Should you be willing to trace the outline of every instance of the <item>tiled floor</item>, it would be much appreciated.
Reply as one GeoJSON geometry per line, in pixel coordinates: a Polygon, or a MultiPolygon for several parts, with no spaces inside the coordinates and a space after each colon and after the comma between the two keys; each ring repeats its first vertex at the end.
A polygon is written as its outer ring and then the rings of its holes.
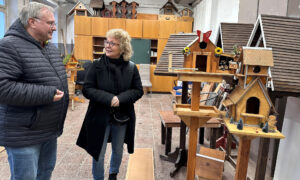
{"type": "MultiPolygon", "coordinates": [[[[170,171],[174,168],[174,164],[161,160],[159,155],[164,153],[164,147],[161,143],[161,137],[159,111],[164,110],[172,110],[171,102],[172,98],[170,94],[154,94],[150,95],[144,95],[135,105],[137,121],[136,126],[136,131],[135,148],[153,148],[154,156],[155,180],[181,180],[186,179],[186,169],[184,166],[172,179],[169,175],[170,171]]],[[[92,179],[91,169],[92,159],[84,150],[75,145],[76,140],[83,121],[84,116],[88,105],[88,100],[84,103],[75,103],[75,110],[73,111],[69,108],[63,135],[58,140],[58,153],[56,166],[52,176],[52,180],[85,180],[92,179]]],[[[9,166],[7,160],[6,153],[0,153],[0,180],[9,180],[10,178],[9,166]]],[[[129,154],[127,152],[127,148],[125,144],[124,149],[124,155],[119,174],[118,179],[123,180],[125,179],[129,154]]],[[[225,162],[225,169],[223,175],[223,180],[229,180],[234,179],[234,168],[227,162],[225,162]]],[[[172,145],[172,152],[179,144],[179,128],[173,128],[172,145]]],[[[109,163],[108,157],[111,153],[110,145],[108,146],[105,163],[106,169],[106,178],[108,175],[109,163]]],[[[253,170],[249,167],[248,171],[253,175],[253,170]]]]}

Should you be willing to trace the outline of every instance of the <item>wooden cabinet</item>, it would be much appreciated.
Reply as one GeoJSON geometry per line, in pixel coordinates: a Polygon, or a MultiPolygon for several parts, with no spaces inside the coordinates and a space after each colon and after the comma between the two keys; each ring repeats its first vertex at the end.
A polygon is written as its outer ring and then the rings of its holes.
{"type": "Polygon", "coordinates": [[[156,39],[158,38],[159,32],[159,21],[155,20],[143,20],[143,38],[156,39]]]}
{"type": "Polygon", "coordinates": [[[165,46],[166,46],[168,39],[160,39],[158,40],[158,44],[157,59],[157,63],[159,61],[160,57],[161,56],[165,46]]]}
{"type": "Polygon", "coordinates": [[[154,75],[154,71],[156,67],[156,65],[150,65],[150,80],[152,84],[152,91],[155,92],[171,92],[174,86],[174,81],[178,80],[177,79],[177,77],[163,76],[158,76],[154,75]]]}
{"type": "Polygon", "coordinates": [[[93,60],[93,54],[92,46],[93,48],[92,40],[92,36],[87,36],[75,35],[75,56],[77,60],[93,60]]]}
{"type": "Polygon", "coordinates": [[[142,36],[143,30],[142,32],[143,26],[142,28],[143,24],[143,21],[141,20],[130,19],[126,19],[126,30],[132,38],[142,38],[142,36]]]}
{"type": "Polygon", "coordinates": [[[113,29],[122,29],[126,30],[126,22],[125,20],[127,19],[117,18],[109,18],[108,21],[108,30],[113,29]]]}
{"type": "Polygon", "coordinates": [[[175,32],[176,26],[176,21],[168,20],[160,20],[159,23],[159,36],[157,37],[162,38],[169,38],[170,34],[174,34],[176,31],[175,32]]]}
{"type": "Polygon", "coordinates": [[[187,33],[191,33],[192,31],[192,22],[190,21],[177,21],[176,24],[175,32],[176,34],[182,32],[187,33]]]}
{"type": "Polygon", "coordinates": [[[77,35],[91,35],[91,18],[86,16],[74,16],[74,34],[77,35]]]}
{"type": "Polygon", "coordinates": [[[108,18],[93,17],[91,21],[91,34],[94,36],[106,36],[106,32],[108,31],[108,18]]]}

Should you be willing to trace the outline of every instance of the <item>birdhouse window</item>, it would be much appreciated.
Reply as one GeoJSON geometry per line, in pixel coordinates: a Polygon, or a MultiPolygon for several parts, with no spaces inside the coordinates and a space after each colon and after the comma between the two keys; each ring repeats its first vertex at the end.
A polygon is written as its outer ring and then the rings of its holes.
{"type": "Polygon", "coordinates": [[[197,55],[196,58],[196,64],[195,68],[199,69],[198,70],[198,71],[207,72],[207,56],[203,55],[197,55]]]}
{"type": "Polygon", "coordinates": [[[246,113],[255,114],[259,114],[259,111],[260,103],[259,99],[255,97],[252,97],[247,100],[246,109],[246,113]]]}

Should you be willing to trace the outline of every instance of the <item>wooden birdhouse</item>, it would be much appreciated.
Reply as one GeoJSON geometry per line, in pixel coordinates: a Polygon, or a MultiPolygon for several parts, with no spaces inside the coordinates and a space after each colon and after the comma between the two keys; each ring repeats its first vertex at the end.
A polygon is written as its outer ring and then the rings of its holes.
{"type": "Polygon", "coordinates": [[[263,83],[259,77],[257,77],[249,83],[249,85],[245,88],[238,86],[234,89],[223,103],[225,107],[229,110],[229,116],[236,124],[241,118],[245,126],[246,125],[254,125],[259,127],[267,121],[271,113],[277,113],[271,101],[264,83],[263,83]]]}
{"type": "Polygon", "coordinates": [[[136,15],[137,13],[136,8],[140,5],[136,2],[134,1],[129,4],[131,7],[131,19],[136,19],[136,15]]]}
{"type": "Polygon", "coordinates": [[[118,4],[121,9],[121,16],[122,18],[126,18],[127,10],[128,2],[124,0],[123,0],[118,4]]]}
{"type": "Polygon", "coordinates": [[[88,16],[89,12],[91,14],[85,6],[80,0],[71,10],[68,14],[72,14],[74,11],[75,15],[80,16],[88,16]]]}
{"type": "Polygon", "coordinates": [[[239,73],[237,74],[239,78],[239,82],[240,86],[243,82],[245,88],[250,81],[254,78],[257,77],[261,77],[262,82],[265,83],[269,75],[270,67],[274,67],[273,60],[272,49],[270,48],[260,48],[254,47],[256,48],[247,47],[243,47],[242,52],[240,57],[240,61],[242,64],[241,68],[239,69],[239,73]]]}
{"type": "Polygon", "coordinates": [[[192,17],[193,15],[193,11],[192,10],[188,8],[186,8],[182,9],[179,13],[182,17],[187,16],[188,17],[192,17]]]}
{"type": "Polygon", "coordinates": [[[112,7],[111,13],[111,17],[115,18],[117,13],[117,10],[118,2],[114,1],[111,1],[110,4],[112,7]]]}
{"type": "Polygon", "coordinates": [[[204,32],[202,36],[198,34],[198,37],[187,46],[183,49],[183,53],[185,54],[184,59],[184,68],[191,68],[201,72],[216,72],[218,68],[217,59],[215,56],[215,51],[216,47],[209,39],[209,38],[211,31],[209,31],[205,33],[204,32]],[[203,36],[205,36],[204,40],[203,36]]]}
{"type": "Polygon", "coordinates": [[[91,0],[90,3],[90,8],[92,8],[94,12],[94,16],[101,16],[101,11],[105,9],[105,5],[103,0],[91,0]]]}
{"type": "Polygon", "coordinates": [[[178,10],[174,4],[173,5],[172,0],[168,0],[168,1],[160,10],[161,14],[170,15],[175,15],[178,11],[178,10]]]}

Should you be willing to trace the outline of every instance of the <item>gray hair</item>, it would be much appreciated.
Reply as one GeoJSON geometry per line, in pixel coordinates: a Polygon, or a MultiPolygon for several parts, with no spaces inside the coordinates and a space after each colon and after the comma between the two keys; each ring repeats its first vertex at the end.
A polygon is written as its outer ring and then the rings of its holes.
{"type": "Polygon", "coordinates": [[[28,19],[31,18],[40,17],[40,13],[42,9],[46,9],[53,13],[54,13],[54,9],[51,7],[47,5],[36,2],[31,2],[23,8],[22,9],[19,15],[19,18],[22,24],[26,27],[28,26],[28,19]]]}

